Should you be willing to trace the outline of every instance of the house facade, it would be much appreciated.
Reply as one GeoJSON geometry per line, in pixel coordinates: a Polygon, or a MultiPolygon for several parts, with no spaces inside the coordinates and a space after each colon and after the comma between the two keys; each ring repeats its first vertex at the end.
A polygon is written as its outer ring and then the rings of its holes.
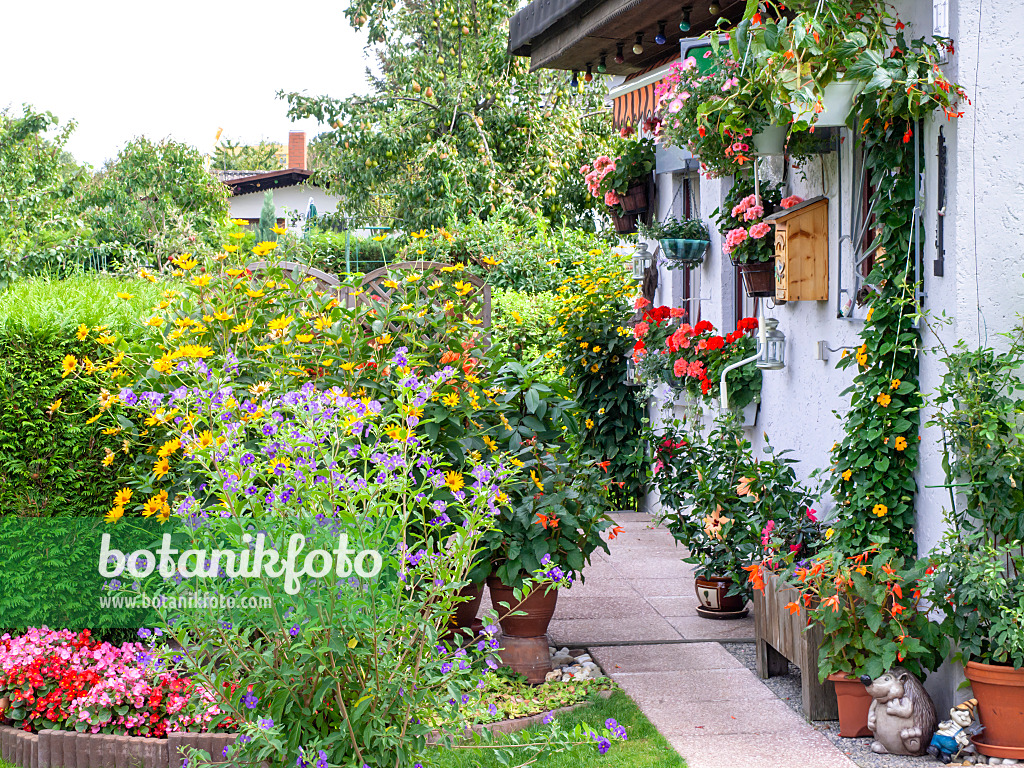
{"type": "MultiPolygon", "coordinates": [[[[1024,99],[1017,84],[1024,80],[1024,22],[1018,0],[895,0],[892,10],[907,27],[907,39],[937,35],[955,40],[955,50],[941,67],[948,80],[962,84],[971,100],[962,119],[949,121],[940,110],[923,121],[912,139],[916,144],[916,172],[920,236],[913,262],[926,321],[921,324],[920,383],[923,393],[933,391],[944,373],[938,341],[950,346],[960,338],[975,346],[1001,347],[1000,335],[1019,323],[1024,307],[1024,262],[1018,242],[1024,221],[1024,99]]],[[[732,178],[708,179],[699,174],[699,162],[683,150],[659,147],[655,180],[657,218],[698,216],[710,225],[712,241],[709,254],[698,268],[669,270],[661,262],[654,304],[687,308],[692,319],[707,319],[724,332],[734,329],[738,318],[759,314],[776,318],[786,337],[786,364],[783,370],[765,371],[756,422],[746,430],[758,454],[766,434],[775,448],[791,450],[805,476],[813,469],[827,467],[833,445],[841,440],[853,371],[835,367],[842,354],[858,347],[867,311],[856,301],[864,282],[853,240],[867,217],[860,150],[852,130],[838,128],[830,151],[785,174],[784,195],[827,199],[827,299],[781,302],[747,297],[711,218],[731,188],[732,178]]],[[[611,120],[636,123],[654,113],[653,89],[684,40],[712,30],[713,15],[739,21],[746,1],[662,3],[658,0],[583,2],[537,0],[511,20],[510,51],[532,57],[533,66],[583,72],[598,67],[615,76],[610,92],[611,120]],[[681,14],[691,27],[680,31],[681,14]]],[[[927,410],[922,416],[915,537],[923,554],[941,538],[949,496],[942,464],[942,433],[928,424],[927,410]]],[[[947,665],[927,681],[940,713],[953,704],[961,673],[947,665]]],[[[783,179],[782,156],[760,159],[764,177],[783,179]]],[[[655,419],[672,395],[662,390],[651,407],[655,419]]],[[[834,515],[842,513],[826,502],[822,511],[834,515]]]]}

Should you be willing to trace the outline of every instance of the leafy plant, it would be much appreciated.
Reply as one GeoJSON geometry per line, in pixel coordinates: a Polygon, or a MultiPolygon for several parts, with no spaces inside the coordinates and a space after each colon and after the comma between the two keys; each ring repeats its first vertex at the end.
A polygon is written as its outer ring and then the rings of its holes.
{"type": "Polygon", "coordinates": [[[277,234],[275,231],[277,224],[276,208],[274,204],[274,196],[272,190],[267,190],[264,194],[263,202],[258,223],[255,230],[255,239],[257,243],[268,242],[277,242],[277,234]]]}
{"type": "Polygon", "coordinates": [[[801,612],[824,629],[824,639],[819,651],[819,679],[833,673],[866,674],[875,678],[898,663],[922,679],[944,661],[949,648],[949,639],[941,627],[929,619],[922,591],[928,562],[909,560],[895,550],[875,548],[850,556],[837,551],[823,553],[795,569],[793,582],[802,592],[802,603],[789,603],[790,613],[801,612]]]}
{"type": "Polygon", "coordinates": [[[734,264],[746,264],[772,261],[775,255],[774,238],[769,237],[773,226],[763,221],[764,217],[775,212],[783,203],[780,185],[764,181],[759,183],[760,199],[756,197],[753,176],[744,175],[736,178],[721,207],[711,214],[717,222],[723,239],[723,254],[730,257],[734,264]]]}
{"type": "Polygon", "coordinates": [[[540,361],[540,374],[549,381],[560,380],[559,366],[555,351],[559,340],[556,318],[557,296],[552,292],[530,294],[496,288],[492,292],[491,342],[499,356],[513,359],[525,364],[540,361]]]}
{"type": "Polygon", "coordinates": [[[611,155],[603,154],[597,157],[590,163],[581,167],[580,172],[584,177],[588,191],[595,198],[602,200],[606,206],[612,208],[620,205],[621,200],[626,194],[630,186],[646,180],[654,168],[655,162],[655,154],[654,143],[652,139],[640,137],[630,138],[624,136],[612,146],[611,155]]]}
{"type": "Polygon", "coordinates": [[[640,224],[640,231],[643,236],[655,240],[669,239],[710,240],[710,236],[707,225],[702,220],[697,218],[680,220],[670,216],[660,221],[654,221],[651,225],[640,224]]]}

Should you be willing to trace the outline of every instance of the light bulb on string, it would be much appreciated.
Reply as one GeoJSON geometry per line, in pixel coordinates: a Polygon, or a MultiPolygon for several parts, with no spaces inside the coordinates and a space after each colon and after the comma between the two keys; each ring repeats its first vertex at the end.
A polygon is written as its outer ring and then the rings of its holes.
{"type": "Polygon", "coordinates": [[[589,83],[593,80],[593,76],[592,72],[591,63],[588,62],[586,66],[586,73],[583,80],[587,83],[589,83]]]}
{"type": "Polygon", "coordinates": [[[721,11],[721,7],[717,0],[712,0],[708,7],[709,13],[717,16],[721,11]]]}
{"type": "Polygon", "coordinates": [[[601,57],[599,63],[597,67],[597,72],[603,74],[607,72],[606,60],[606,56],[602,51],[601,57]]]}
{"type": "Polygon", "coordinates": [[[573,70],[570,84],[573,89],[578,88],[579,84],[578,71],[573,70]]]}
{"type": "Polygon", "coordinates": [[[617,45],[617,52],[613,60],[617,64],[624,64],[623,48],[624,50],[624,43],[620,42],[617,45]]]}
{"type": "Polygon", "coordinates": [[[682,17],[679,23],[679,27],[682,32],[687,32],[691,30],[690,15],[691,10],[689,7],[682,9],[682,17]]]}
{"type": "Polygon", "coordinates": [[[644,52],[643,39],[643,33],[637,33],[636,40],[632,48],[633,53],[636,55],[640,55],[644,52]]]}
{"type": "Polygon", "coordinates": [[[666,26],[666,21],[658,21],[658,32],[655,38],[655,43],[658,45],[664,45],[666,42],[665,30],[666,26]]]}

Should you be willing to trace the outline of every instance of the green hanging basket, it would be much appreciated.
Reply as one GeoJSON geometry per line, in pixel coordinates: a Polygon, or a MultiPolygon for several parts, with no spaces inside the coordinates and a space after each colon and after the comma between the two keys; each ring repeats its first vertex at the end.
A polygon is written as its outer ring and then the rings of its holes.
{"type": "Polygon", "coordinates": [[[695,266],[702,263],[710,245],[710,240],[668,239],[661,239],[660,243],[663,253],[667,259],[688,265],[695,266]]]}

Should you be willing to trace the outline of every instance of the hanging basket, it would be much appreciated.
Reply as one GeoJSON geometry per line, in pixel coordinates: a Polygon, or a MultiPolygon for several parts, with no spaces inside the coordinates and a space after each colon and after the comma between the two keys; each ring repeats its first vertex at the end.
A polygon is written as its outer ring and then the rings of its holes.
{"type": "Polygon", "coordinates": [[[675,239],[663,239],[659,241],[663,253],[667,259],[691,266],[696,266],[703,263],[711,241],[703,240],[675,239]]]}
{"type": "Polygon", "coordinates": [[[742,264],[738,265],[746,294],[751,297],[764,297],[773,298],[775,294],[776,281],[775,276],[775,262],[770,261],[742,264]]]}
{"type": "MultiPolygon", "coordinates": [[[[834,81],[823,88],[822,105],[823,109],[814,123],[815,127],[835,127],[845,125],[847,118],[852,110],[856,98],[866,84],[860,81],[834,81]]],[[[810,123],[814,116],[814,109],[801,109],[794,116],[795,121],[803,120],[810,123]]]]}
{"type": "Polygon", "coordinates": [[[621,234],[635,234],[638,230],[638,218],[637,214],[623,214],[619,213],[618,208],[610,208],[610,213],[616,233],[621,234]]]}
{"type": "Polygon", "coordinates": [[[648,194],[646,181],[642,181],[632,183],[623,197],[621,198],[620,203],[625,213],[632,214],[643,212],[648,209],[648,194]]]}
{"type": "Polygon", "coordinates": [[[784,153],[788,129],[788,125],[780,125],[776,126],[768,126],[752,136],[752,142],[757,154],[763,156],[780,155],[784,153]]]}

